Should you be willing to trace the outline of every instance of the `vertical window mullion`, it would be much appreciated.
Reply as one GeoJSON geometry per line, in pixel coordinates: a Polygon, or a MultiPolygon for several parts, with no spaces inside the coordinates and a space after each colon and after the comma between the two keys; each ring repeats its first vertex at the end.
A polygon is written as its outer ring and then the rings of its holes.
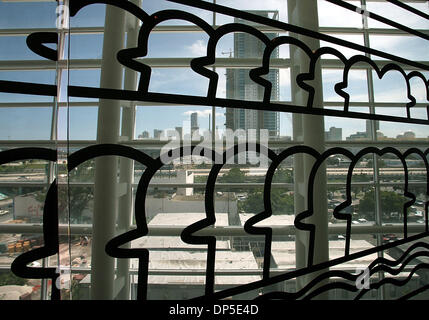
{"type": "MultiPolygon", "coordinates": [[[[382,214],[381,203],[380,182],[378,160],[377,155],[373,153],[372,157],[373,163],[373,174],[375,202],[375,225],[382,225],[382,214]]],[[[374,87],[373,74],[370,68],[366,69],[367,79],[368,96],[369,106],[369,110],[370,114],[375,114],[375,100],[374,87]]],[[[362,15],[362,22],[364,41],[364,46],[370,48],[370,43],[368,27],[368,18],[366,15],[362,15]]],[[[371,134],[370,138],[372,142],[377,142],[376,120],[371,120],[370,122],[371,134]]],[[[377,292],[377,298],[382,301],[385,298],[384,287],[382,286],[377,292]]],[[[382,234],[377,234],[376,239],[378,247],[382,244],[382,234]]],[[[361,7],[364,8],[366,7],[366,0],[361,0],[361,7]]],[[[378,274],[381,281],[384,277],[384,274],[381,270],[378,274]]],[[[379,251],[377,255],[382,258],[384,256],[383,251],[379,251]]],[[[371,58],[371,54],[365,53],[365,56],[371,58]]]]}

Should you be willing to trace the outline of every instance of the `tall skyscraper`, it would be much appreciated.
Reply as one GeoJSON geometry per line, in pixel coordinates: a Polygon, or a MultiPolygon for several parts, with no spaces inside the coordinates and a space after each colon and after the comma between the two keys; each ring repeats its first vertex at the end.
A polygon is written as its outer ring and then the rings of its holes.
{"type": "Polygon", "coordinates": [[[199,128],[198,121],[198,113],[197,112],[191,113],[190,119],[191,117],[191,129],[192,137],[194,136],[194,132],[198,132],[199,128]]]}
{"type": "MultiPolygon", "coordinates": [[[[367,138],[371,138],[371,120],[366,120],[366,134],[367,138]]],[[[380,122],[375,120],[375,129],[376,131],[380,130],[379,123],[380,122]]]]}
{"type": "Polygon", "coordinates": [[[191,128],[195,128],[198,127],[198,114],[199,113],[195,112],[190,115],[191,119],[191,128]]]}
{"type": "Polygon", "coordinates": [[[160,139],[161,137],[161,135],[163,131],[158,129],[154,129],[154,139],[160,139]]]}
{"type": "MultiPolygon", "coordinates": [[[[279,112],[263,111],[244,109],[226,108],[225,116],[226,120],[225,127],[233,130],[242,129],[267,129],[270,136],[278,136],[280,129],[279,112]]],[[[249,74],[249,69],[226,69],[226,98],[251,101],[262,101],[264,94],[264,88],[250,79],[249,74]]],[[[262,59],[265,48],[265,45],[258,39],[249,33],[234,33],[234,45],[233,58],[258,58],[262,59]]],[[[265,78],[272,83],[271,101],[279,100],[279,73],[278,69],[272,69],[265,78]]],[[[249,11],[251,13],[274,19],[278,19],[278,11],[249,11]]],[[[251,22],[237,18],[235,18],[235,22],[245,24],[252,25],[251,22]]],[[[277,37],[278,33],[267,33],[266,35],[271,39],[277,37]]],[[[278,58],[279,54],[277,48],[272,54],[271,58],[278,58]]]]}

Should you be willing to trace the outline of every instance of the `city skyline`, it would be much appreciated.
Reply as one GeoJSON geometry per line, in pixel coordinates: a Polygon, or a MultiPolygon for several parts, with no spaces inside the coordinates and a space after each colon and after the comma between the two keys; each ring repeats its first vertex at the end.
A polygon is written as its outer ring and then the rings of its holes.
{"type": "MultiPolygon", "coordinates": [[[[26,139],[43,140],[51,138],[52,108],[54,102],[49,98],[33,96],[29,97],[13,94],[1,94],[0,102],[5,103],[46,102],[47,107],[14,108],[12,103],[10,108],[0,108],[0,140],[19,140],[26,139]]],[[[208,119],[212,107],[173,106],[162,107],[163,117],[158,117],[160,106],[137,106],[135,138],[143,131],[153,132],[154,129],[174,128],[187,121],[189,112],[198,112],[201,129],[208,129],[208,119]]],[[[73,140],[96,140],[97,107],[91,105],[98,100],[73,98],[69,101],[89,102],[87,107],[71,108],[68,116],[67,108],[60,108],[58,115],[58,139],[65,140],[68,136],[73,140]]],[[[203,55],[208,40],[198,33],[179,33],[173,37],[166,34],[158,34],[151,37],[149,57],[197,57],[203,55]],[[175,50],[165,50],[167,45],[175,50]]],[[[192,89],[195,94],[203,92],[207,84],[184,69],[175,73],[173,78],[166,79],[167,72],[162,69],[154,69],[150,87],[154,90],[163,86],[165,92],[175,90],[181,92],[192,89]]],[[[0,22],[3,28],[15,28],[19,25],[30,27],[34,25],[45,27],[55,27],[55,15],[52,15],[54,3],[30,4],[25,3],[26,8],[31,8],[32,18],[25,15],[14,21],[0,12],[0,22]]],[[[419,60],[429,48],[426,42],[422,45],[411,40],[388,37],[378,37],[376,42],[372,44],[389,52],[397,52],[410,59],[419,60]],[[404,40],[405,47],[397,40],[404,40]]],[[[101,58],[102,34],[73,36],[70,47],[71,59],[84,59],[101,58]]],[[[25,46],[25,36],[0,38],[5,44],[0,51],[0,59],[7,60],[21,59],[26,60],[41,59],[25,46]]],[[[4,70],[0,74],[0,80],[25,81],[51,84],[55,84],[55,70],[17,72],[4,70]]],[[[104,4],[88,8],[71,20],[71,27],[103,25],[104,20],[104,4]]],[[[365,120],[325,117],[325,131],[332,127],[343,128],[343,139],[354,133],[365,130],[365,120]]],[[[394,137],[408,130],[412,130],[418,138],[427,138],[425,126],[382,122],[379,129],[388,137],[394,137]]],[[[99,86],[100,70],[70,70],[70,84],[94,87],[99,86]]],[[[334,25],[343,23],[337,13],[342,10],[325,3],[320,7],[322,20],[321,25],[334,25]],[[335,10],[328,11],[328,7],[335,10]]],[[[393,80],[386,80],[381,88],[377,83],[376,88],[383,90],[378,102],[387,102],[397,100],[397,83],[393,80]]],[[[290,100],[290,76],[287,68],[279,70],[279,89],[281,102],[290,100]]],[[[332,102],[338,98],[329,88],[331,79],[338,77],[333,69],[324,70],[324,101],[332,102]]],[[[280,114],[280,136],[292,136],[292,114],[284,112],[280,114]]],[[[361,107],[353,107],[353,111],[365,112],[369,113],[366,86],[361,91],[357,90],[355,100],[361,102],[361,107]]],[[[148,13],[152,13],[168,5],[162,1],[144,1],[143,6],[148,13]]],[[[221,133],[225,127],[225,109],[217,107],[215,111],[216,126],[221,133]]],[[[219,97],[226,96],[226,88],[225,69],[219,69],[219,97]]],[[[227,41],[218,44],[217,56],[222,57],[221,51],[226,52],[234,46],[232,37],[227,41]]],[[[23,4],[17,3],[1,3],[4,12],[19,11],[23,4]]],[[[423,28],[428,22],[421,22],[416,19],[406,19],[409,25],[416,28],[423,28]]],[[[278,5],[266,8],[279,8],[279,20],[286,20],[285,6],[278,5]]],[[[279,58],[288,58],[288,50],[280,47],[279,58]]],[[[356,87],[365,75],[361,73],[355,73],[356,87]]],[[[360,22],[351,15],[348,24],[358,26],[360,22]]],[[[66,92],[62,92],[61,101],[67,102],[66,92]]],[[[375,27],[381,25],[370,20],[370,26],[375,27]]],[[[354,40],[351,36],[340,36],[347,40],[354,40]]],[[[396,108],[388,110],[396,113],[402,110],[396,108]]],[[[249,9],[262,9],[256,4],[249,9]]],[[[371,4],[373,10],[377,9],[378,4],[371,4]]],[[[67,73],[63,73],[63,83],[67,78],[67,73]]],[[[242,1],[233,4],[239,6],[242,1]]],[[[279,2],[270,0],[270,4],[279,2]]],[[[219,23],[225,22],[219,17],[219,23]]],[[[425,76],[429,78],[429,74],[425,72],[425,76]]],[[[345,53],[352,50],[344,49],[345,53]]]]}

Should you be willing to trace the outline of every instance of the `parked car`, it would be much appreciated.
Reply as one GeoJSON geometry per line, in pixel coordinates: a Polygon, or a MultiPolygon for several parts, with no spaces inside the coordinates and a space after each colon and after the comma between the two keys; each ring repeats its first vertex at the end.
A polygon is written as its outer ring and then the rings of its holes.
{"type": "Polygon", "coordinates": [[[394,234],[383,234],[383,235],[382,239],[383,243],[390,242],[398,240],[398,237],[394,234]]]}

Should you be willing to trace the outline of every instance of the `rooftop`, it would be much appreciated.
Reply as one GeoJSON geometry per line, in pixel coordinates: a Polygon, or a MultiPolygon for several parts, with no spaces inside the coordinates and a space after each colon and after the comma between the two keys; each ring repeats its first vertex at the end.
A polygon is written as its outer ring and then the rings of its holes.
{"type": "MultiPolygon", "coordinates": [[[[207,252],[203,251],[166,251],[151,251],[149,257],[149,270],[178,270],[180,271],[205,270],[207,257],[207,252]]],[[[236,270],[257,269],[258,267],[252,252],[216,251],[215,270],[236,270]]],[[[176,275],[149,275],[149,284],[205,284],[205,275],[199,275],[194,276],[190,275],[176,275]]],[[[244,275],[236,276],[227,275],[223,276],[215,276],[215,284],[221,285],[244,284],[262,279],[259,275],[244,275]]],[[[133,267],[137,267],[137,260],[133,259],[132,262],[133,267]]]]}
{"type": "MultiPolygon", "coordinates": [[[[173,227],[182,226],[186,227],[196,222],[204,219],[207,217],[205,213],[159,213],[149,222],[148,226],[169,226],[173,227]]],[[[216,221],[215,226],[219,227],[220,226],[228,226],[228,213],[216,213],[216,221]]]]}
{"type": "MultiPolygon", "coordinates": [[[[295,268],[295,241],[287,241],[283,242],[272,242],[272,255],[274,260],[279,268],[282,269],[295,268]]],[[[343,269],[341,268],[352,269],[366,267],[378,257],[377,252],[369,255],[356,259],[350,261],[334,267],[331,269],[343,269]]],[[[345,240],[334,240],[329,242],[329,259],[331,260],[342,257],[344,256],[345,248],[345,240]]],[[[373,248],[375,246],[364,240],[353,240],[352,238],[350,245],[350,254],[373,248]]],[[[391,260],[395,260],[385,253],[384,252],[384,258],[391,260]]]]}
{"type": "MultiPolygon", "coordinates": [[[[283,214],[285,215],[273,215],[268,218],[261,221],[254,226],[281,226],[294,225],[294,221],[295,217],[294,215],[289,215],[283,214]]],[[[242,225],[249,219],[255,215],[256,214],[244,213],[240,213],[239,216],[240,216],[240,220],[242,225]]]]}
{"type": "MultiPolygon", "coordinates": [[[[131,246],[133,248],[145,248],[158,250],[167,249],[175,249],[202,250],[207,249],[207,245],[200,245],[188,244],[184,242],[178,237],[168,236],[170,237],[156,236],[150,236],[146,237],[143,237],[136,240],[132,241],[131,246]]],[[[216,246],[217,250],[230,250],[230,242],[226,241],[216,240],[216,246]]]]}

